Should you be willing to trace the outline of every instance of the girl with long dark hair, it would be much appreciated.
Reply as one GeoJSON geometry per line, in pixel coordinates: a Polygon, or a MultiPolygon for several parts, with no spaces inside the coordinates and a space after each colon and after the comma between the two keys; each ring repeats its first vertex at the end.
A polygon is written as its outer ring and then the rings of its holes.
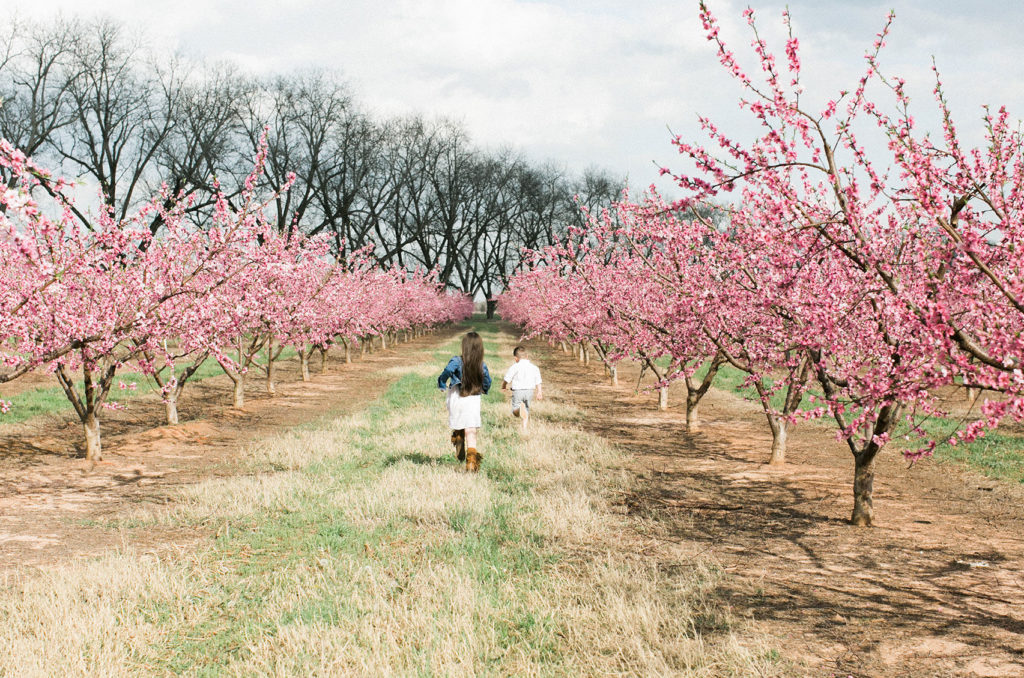
{"type": "Polygon", "coordinates": [[[449,419],[449,426],[452,430],[451,441],[456,450],[458,461],[466,460],[466,471],[475,472],[479,470],[482,457],[477,448],[477,434],[481,424],[481,395],[488,393],[491,383],[491,378],[486,364],[483,360],[484,354],[483,341],[479,334],[471,331],[462,338],[461,355],[452,357],[438,379],[438,387],[445,392],[449,419]]]}

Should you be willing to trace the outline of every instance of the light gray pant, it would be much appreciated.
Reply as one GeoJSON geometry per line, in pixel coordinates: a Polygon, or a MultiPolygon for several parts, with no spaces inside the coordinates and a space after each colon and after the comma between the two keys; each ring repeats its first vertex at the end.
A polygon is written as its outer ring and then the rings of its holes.
{"type": "Polygon", "coordinates": [[[511,407],[513,411],[518,410],[523,404],[526,408],[528,412],[530,408],[530,403],[533,398],[535,389],[513,389],[512,394],[511,407]]]}

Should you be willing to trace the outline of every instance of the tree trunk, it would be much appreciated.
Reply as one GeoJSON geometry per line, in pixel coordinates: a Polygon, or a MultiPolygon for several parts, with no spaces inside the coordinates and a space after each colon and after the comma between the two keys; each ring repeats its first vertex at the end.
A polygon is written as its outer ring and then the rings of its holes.
{"type": "Polygon", "coordinates": [[[276,388],[275,379],[276,375],[275,350],[275,341],[272,336],[267,342],[266,347],[266,354],[267,362],[265,371],[266,379],[266,393],[271,396],[276,396],[276,388]]]}
{"type": "MultiPolygon", "coordinates": [[[[326,374],[328,370],[328,353],[329,349],[325,347],[320,349],[321,359],[321,363],[320,374],[326,374]]],[[[345,344],[346,350],[346,357],[348,353],[348,343],[345,344]]]]}
{"type": "Polygon", "coordinates": [[[659,387],[658,409],[663,411],[668,409],[668,387],[666,386],[659,387]]]}
{"type": "Polygon", "coordinates": [[[617,365],[612,364],[609,368],[611,383],[612,386],[617,386],[619,385],[617,369],[617,365]]]}
{"type": "Polygon", "coordinates": [[[276,366],[274,360],[269,358],[266,370],[266,391],[268,395],[275,396],[276,394],[275,375],[276,377],[276,366]]]}
{"type": "Polygon", "coordinates": [[[590,350],[588,346],[584,345],[582,351],[583,349],[583,361],[585,366],[589,366],[590,362],[590,350]]]}
{"type": "Polygon", "coordinates": [[[779,420],[771,427],[773,438],[771,453],[768,464],[774,466],[780,466],[785,464],[788,432],[788,422],[784,420],[779,420]]]}
{"type": "MultiPolygon", "coordinates": [[[[779,417],[772,408],[770,402],[771,391],[760,378],[754,385],[759,395],[763,411],[766,417],[773,439],[768,465],[776,466],[784,465],[785,461],[788,431],[788,420],[779,417]]],[[[799,399],[794,397],[794,385],[792,383],[787,390],[786,403],[783,414],[788,415],[799,404],[799,399]]]]}
{"type": "Polygon", "coordinates": [[[178,396],[177,389],[173,388],[165,397],[165,403],[166,421],[168,425],[179,425],[179,418],[177,406],[177,400],[178,396]]]}
{"type": "Polygon", "coordinates": [[[707,371],[699,384],[693,379],[693,375],[684,375],[684,381],[686,388],[686,431],[691,432],[697,432],[701,428],[698,413],[700,400],[707,394],[719,370],[725,359],[719,352],[711,360],[707,371]]]}
{"type": "Polygon", "coordinates": [[[344,343],[344,359],[346,364],[351,364],[352,360],[351,355],[350,345],[346,340],[344,343]]]}
{"type": "Polygon", "coordinates": [[[233,384],[233,390],[232,407],[236,409],[242,409],[244,406],[244,389],[245,377],[244,373],[240,371],[236,372],[233,368],[229,368],[224,362],[217,361],[223,371],[231,380],[233,384]]]}
{"type": "Polygon", "coordinates": [[[974,388],[966,388],[966,398],[968,402],[972,404],[976,402],[979,397],[981,392],[980,389],[974,388]]]}
{"type": "Polygon", "coordinates": [[[387,346],[386,342],[385,335],[383,332],[380,336],[381,346],[381,350],[386,350],[387,346]]]}
{"type": "Polygon", "coordinates": [[[686,400],[686,431],[692,433],[700,431],[699,408],[700,396],[694,397],[694,394],[688,394],[686,400]]]}
{"type": "Polygon", "coordinates": [[[300,347],[299,351],[301,368],[302,381],[306,382],[310,381],[309,360],[309,356],[306,352],[304,347],[300,347]]]}
{"type": "Polygon", "coordinates": [[[561,341],[560,344],[561,349],[562,353],[567,353],[568,351],[565,341],[561,341]]]}
{"type": "Polygon", "coordinates": [[[98,461],[102,460],[102,451],[99,420],[93,412],[89,412],[85,418],[83,424],[86,442],[86,459],[92,461],[98,461]]]}
{"type": "Polygon", "coordinates": [[[232,407],[236,409],[244,409],[244,375],[238,373],[237,378],[233,378],[233,403],[232,407]]]}
{"type": "MultiPolygon", "coordinates": [[[[851,522],[854,526],[871,526],[873,522],[873,487],[875,454],[861,453],[863,454],[855,454],[854,505],[851,522]]],[[[874,446],[869,444],[869,449],[874,446]]]]}

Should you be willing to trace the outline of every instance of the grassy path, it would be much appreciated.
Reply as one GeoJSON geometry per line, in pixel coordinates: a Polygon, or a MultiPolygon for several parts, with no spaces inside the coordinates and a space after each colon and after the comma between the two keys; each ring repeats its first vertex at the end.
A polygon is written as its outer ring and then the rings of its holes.
{"type": "MultiPolygon", "coordinates": [[[[0,675],[558,675],[775,675],[783,673],[777,652],[734,638],[732,621],[713,593],[721,573],[702,562],[667,563],[647,553],[645,531],[658,529],[622,514],[614,500],[633,483],[616,449],[577,428],[582,413],[560,403],[558,389],[548,389],[527,438],[515,428],[497,388],[484,400],[483,472],[464,474],[449,447],[435,375],[457,346],[455,340],[413,357],[384,395],[356,414],[285,432],[251,450],[254,473],[204,481],[188,488],[169,508],[140,510],[118,520],[125,532],[167,526],[212,528],[217,538],[201,547],[163,558],[127,551],[11,579],[0,601],[0,675]]],[[[479,325],[494,374],[507,365],[513,338],[491,325],[479,325]]]]}

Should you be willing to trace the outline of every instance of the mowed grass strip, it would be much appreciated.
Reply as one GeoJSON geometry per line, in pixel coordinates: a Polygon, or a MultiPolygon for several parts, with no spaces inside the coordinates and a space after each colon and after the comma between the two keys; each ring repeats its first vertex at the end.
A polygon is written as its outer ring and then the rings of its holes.
{"type": "MultiPolygon", "coordinates": [[[[4,399],[11,403],[11,409],[0,416],[0,426],[17,424],[41,416],[71,414],[74,410],[64,391],[59,385],[30,389],[4,399]]],[[[159,399],[163,397],[150,377],[138,371],[126,371],[116,376],[108,398],[107,402],[127,403],[142,396],[152,394],[159,399]],[[119,388],[122,383],[126,388],[119,388]]],[[[209,378],[223,375],[224,371],[214,358],[208,358],[190,378],[181,398],[186,399],[191,395],[189,386],[209,378]]],[[[294,348],[286,347],[277,359],[278,364],[286,360],[298,360],[298,355],[294,348]]],[[[258,369],[252,368],[248,376],[249,379],[258,379],[260,375],[258,369]]],[[[230,395],[229,386],[225,386],[225,402],[229,402],[230,395]]],[[[75,382],[76,389],[81,391],[83,387],[82,379],[75,382]]],[[[56,384],[56,377],[52,378],[56,384]]]]}
{"type": "MultiPolygon", "coordinates": [[[[914,421],[926,433],[926,439],[916,435],[908,435],[911,426],[902,422],[893,435],[893,449],[898,453],[923,447],[927,439],[939,441],[933,456],[939,463],[955,463],[963,465],[989,478],[1017,483],[1024,483],[1024,436],[1019,431],[1019,427],[1007,420],[1001,429],[986,432],[985,436],[970,442],[951,445],[947,442],[950,436],[964,427],[961,417],[952,415],[944,417],[919,417],[914,421]]],[[[743,385],[748,375],[728,365],[723,365],[714,380],[714,388],[737,395],[760,405],[760,400],[754,387],[743,385]]],[[[806,411],[822,406],[820,393],[813,384],[808,392],[819,397],[813,402],[805,395],[799,409],[806,411]]],[[[773,393],[770,401],[773,407],[782,408],[785,390],[773,393]]],[[[828,414],[820,420],[809,424],[834,429],[835,423],[828,414]]],[[[791,430],[793,436],[799,436],[800,427],[809,425],[804,423],[791,430]]],[[[707,369],[705,365],[697,371],[697,377],[702,378],[707,369]]],[[[667,368],[668,360],[661,360],[661,365],[667,368]]]]}
{"type": "Polygon", "coordinates": [[[705,562],[667,564],[635,552],[640,535],[610,503],[614,493],[631,489],[619,452],[571,425],[581,414],[549,400],[538,404],[529,437],[519,433],[497,388],[513,344],[489,326],[482,327],[496,386],[484,403],[483,470],[478,474],[463,473],[447,442],[442,399],[434,378],[458,343],[426,355],[362,413],[281,434],[252,450],[258,474],[210,480],[187,489],[171,509],[130,515],[121,529],[146,529],[152,525],[201,526],[218,535],[207,550],[160,558],[130,551],[9,580],[0,600],[0,675],[451,675],[641,675],[744,676],[785,674],[777,652],[752,641],[741,643],[714,592],[722,573],[705,562]]]}

